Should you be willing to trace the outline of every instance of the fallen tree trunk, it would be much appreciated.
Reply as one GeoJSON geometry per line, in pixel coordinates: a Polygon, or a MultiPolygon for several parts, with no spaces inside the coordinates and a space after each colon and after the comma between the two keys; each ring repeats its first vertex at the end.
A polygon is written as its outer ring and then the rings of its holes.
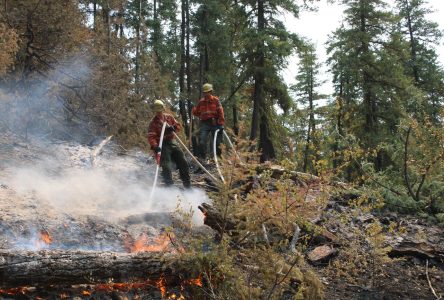
{"type": "Polygon", "coordinates": [[[155,280],[162,278],[168,282],[174,282],[179,279],[179,274],[184,275],[178,268],[179,264],[174,260],[174,256],[156,252],[122,253],[109,252],[48,250],[35,252],[29,251],[22,251],[0,250],[0,288],[6,288],[24,286],[55,285],[60,284],[93,284],[109,282],[123,282],[155,280]]]}
{"type": "Polygon", "coordinates": [[[411,256],[423,259],[428,259],[432,260],[435,259],[443,263],[444,261],[444,253],[441,249],[437,249],[434,245],[424,242],[420,242],[410,241],[407,240],[391,247],[393,248],[387,253],[391,257],[400,257],[411,256]]]}

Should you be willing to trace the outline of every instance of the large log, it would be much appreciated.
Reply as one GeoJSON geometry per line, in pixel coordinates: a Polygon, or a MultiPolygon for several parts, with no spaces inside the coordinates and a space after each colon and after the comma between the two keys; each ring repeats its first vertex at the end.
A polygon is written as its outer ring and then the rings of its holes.
{"type": "Polygon", "coordinates": [[[92,284],[110,282],[123,282],[156,280],[162,278],[168,282],[179,280],[178,276],[183,270],[179,271],[177,262],[172,254],[165,254],[156,252],[123,253],[88,251],[75,251],[47,250],[35,252],[29,251],[22,251],[0,250],[0,287],[4,288],[24,286],[31,286],[65,284],[92,284]]]}

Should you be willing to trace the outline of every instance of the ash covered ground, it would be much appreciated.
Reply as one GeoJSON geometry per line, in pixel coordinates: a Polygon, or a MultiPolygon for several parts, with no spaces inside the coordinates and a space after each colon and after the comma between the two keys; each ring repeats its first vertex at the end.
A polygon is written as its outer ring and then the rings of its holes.
{"type": "MultiPolygon", "coordinates": [[[[126,152],[111,141],[100,150],[100,144],[105,138],[89,144],[31,138],[25,140],[13,134],[0,133],[0,250],[84,250],[126,252],[139,251],[134,247],[142,241],[147,247],[151,243],[157,243],[164,229],[171,225],[171,214],[180,205],[184,211],[194,210],[194,223],[198,228],[203,222],[203,217],[197,209],[197,205],[209,201],[205,191],[198,188],[186,192],[180,188],[181,182],[176,178],[177,187],[173,189],[157,188],[152,201],[149,200],[155,169],[155,165],[149,154],[140,151],[126,152]]],[[[313,266],[325,288],[325,299],[437,299],[430,290],[433,286],[438,295],[442,295],[444,288],[444,268],[442,263],[444,239],[443,229],[413,217],[404,216],[389,212],[380,214],[361,212],[352,208],[344,198],[330,197],[326,206],[313,211],[316,221],[337,238],[328,244],[335,248],[337,255],[329,260],[313,266]],[[372,259],[377,256],[362,236],[358,236],[355,232],[364,231],[377,218],[383,226],[384,246],[391,247],[387,260],[382,263],[372,264],[372,259]],[[404,229],[402,233],[393,234],[389,230],[392,224],[404,229]],[[345,212],[352,215],[350,222],[340,222],[340,218],[345,212]]],[[[64,288],[54,286],[54,290],[29,290],[25,293],[11,292],[11,299],[19,295],[24,299],[31,299],[35,296],[51,299],[65,298],[102,299],[162,299],[161,289],[157,286],[139,289],[125,284],[126,291],[117,292],[123,286],[107,286],[103,291],[95,287],[84,286],[64,288]]],[[[319,195],[312,185],[306,199],[315,199],[319,195]]],[[[161,243],[159,251],[168,251],[168,243],[161,243]]],[[[200,186],[197,176],[192,176],[194,186],[200,186]]],[[[306,255],[318,245],[308,246],[306,255]]]]}
{"type": "Polygon", "coordinates": [[[170,214],[179,208],[186,211],[194,210],[193,220],[196,226],[203,225],[203,217],[196,206],[209,200],[204,191],[197,189],[185,191],[179,187],[168,189],[158,185],[150,201],[150,195],[155,169],[155,165],[149,154],[139,151],[125,152],[111,141],[104,145],[104,138],[88,145],[58,140],[48,140],[32,137],[25,140],[13,134],[0,133],[0,249],[30,250],[49,249],[111,251],[131,251],[131,244],[142,237],[147,241],[160,235],[165,228],[171,224],[170,214]]]}

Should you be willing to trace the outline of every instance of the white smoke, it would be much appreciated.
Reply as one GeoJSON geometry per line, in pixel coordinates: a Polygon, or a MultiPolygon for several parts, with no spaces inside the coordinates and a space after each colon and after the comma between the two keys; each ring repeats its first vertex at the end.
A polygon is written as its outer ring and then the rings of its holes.
{"type": "MultiPolygon", "coordinates": [[[[149,200],[154,174],[154,165],[147,166],[140,158],[147,157],[140,153],[131,158],[117,156],[110,151],[96,158],[97,162],[94,167],[89,166],[90,154],[93,150],[88,147],[79,145],[58,145],[48,152],[48,146],[46,151],[51,154],[49,158],[42,159],[39,164],[31,166],[23,166],[13,169],[8,183],[12,188],[23,196],[32,193],[36,200],[60,212],[77,215],[95,215],[110,220],[115,220],[136,214],[151,212],[173,212],[178,206],[185,211],[194,210],[193,221],[199,225],[203,224],[203,216],[197,208],[199,204],[210,201],[203,191],[196,189],[184,190],[177,188],[168,188],[156,187],[153,198],[149,200]]],[[[181,181],[177,180],[176,185],[181,186],[181,181]]]]}
{"type": "Polygon", "coordinates": [[[62,125],[66,113],[65,104],[65,97],[80,87],[85,87],[91,74],[91,70],[87,62],[87,58],[78,55],[63,60],[59,60],[58,64],[53,66],[42,76],[33,75],[22,82],[11,82],[7,84],[0,81],[0,129],[4,128],[18,135],[28,137],[28,134],[32,134],[47,135],[52,134],[56,131],[61,131],[70,132],[62,125]]]}
{"type": "MultiPolygon", "coordinates": [[[[87,58],[76,57],[61,61],[44,76],[25,85],[15,85],[7,86],[0,84],[0,150],[9,149],[8,152],[0,152],[0,181],[17,195],[18,199],[6,198],[5,202],[20,199],[10,217],[17,222],[5,223],[4,229],[10,225],[11,229],[5,233],[7,240],[15,240],[15,247],[34,250],[47,246],[38,244],[40,240],[40,227],[48,225],[57,226],[69,219],[81,220],[91,216],[103,219],[119,227],[125,219],[146,213],[168,213],[176,211],[178,207],[185,212],[193,211],[192,221],[196,225],[203,225],[203,216],[197,208],[202,202],[210,202],[205,192],[197,189],[184,190],[179,188],[182,184],[178,179],[175,188],[156,187],[154,196],[150,199],[155,167],[153,161],[147,164],[149,154],[135,151],[118,156],[118,145],[102,143],[103,148],[88,146],[83,143],[91,143],[95,136],[85,125],[72,122],[67,128],[66,117],[65,96],[87,89],[92,70],[87,62],[87,58]],[[15,224],[18,222],[25,227],[29,228],[28,232],[15,224]],[[11,136],[18,137],[13,142],[5,139],[11,136]],[[21,146],[14,146],[18,140],[21,146]]],[[[120,249],[115,245],[110,243],[101,233],[96,233],[102,236],[97,245],[89,242],[86,249],[120,249]]],[[[75,226],[68,224],[71,231],[65,234],[75,236],[75,226]]],[[[63,244],[55,243],[50,247],[63,248],[63,244]]],[[[147,227],[156,225],[150,223],[147,227]]]]}

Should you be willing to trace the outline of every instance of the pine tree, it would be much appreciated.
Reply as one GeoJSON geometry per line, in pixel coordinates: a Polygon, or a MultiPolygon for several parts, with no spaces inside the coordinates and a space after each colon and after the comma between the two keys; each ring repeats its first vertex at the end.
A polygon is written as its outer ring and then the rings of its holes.
{"type": "MultiPolygon", "coordinates": [[[[378,145],[383,141],[390,140],[396,132],[396,127],[402,114],[405,91],[408,90],[409,82],[403,75],[403,69],[399,62],[404,50],[403,46],[395,29],[396,21],[393,15],[388,12],[384,3],[379,0],[350,0],[344,2],[347,6],[345,13],[345,24],[334,33],[335,38],[329,42],[330,62],[334,75],[335,93],[339,102],[337,107],[341,110],[337,115],[346,122],[341,124],[341,131],[347,125],[346,131],[360,138],[362,142],[362,146],[370,152],[378,149],[378,145]]],[[[383,151],[378,151],[374,161],[376,168],[380,169],[387,165],[387,158],[383,151]]]]}
{"type": "Polygon", "coordinates": [[[305,140],[302,168],[305,173],[310,168],[311,172],[316,172],[314,164],[317,159],[316,151],[319,151],[319,144],[316,140],[316,116],[315,101],[319,99],[321,95],[317,93],[316,89],[320,86],[320,82],[318,78],[320,65],[317,61],[314,44],[306,41],[303,46],[299,47],[299,66],[298,73],[296,77],[297,83],[291,88],[296,92],[297,100],[304,108],[305,113],[302,118],[305,119],[308,115],[308,123],[303,124],[306,127],[305,140]]]}
{"type": "MultiPolygon", "coordinates": [[[[253,95],[253,110],[252,115],[250,139],[254,140],[259,137],[259,148],[262,153],[261,160],[263,161],[272,159],[276,157],[276,151],[274,145],[276,140],[273,136],[273,126],[277,126],[271,122],[275,113],[273,106],[276,102],[285,112],[290,107],[291,99],[288,93],[288,90],[279,73],[285,65],[286,60],[297,44],[297,37],[288,32],[283,22],[279,20],[275,17],[278,11],[282,12],[284,11],[297,16],[298,8],[292,1],[267,1],[259,0],[254,3],[252,9],[255,13],[254,18],[250,17],[248,25],[243,36],[245,39],[245,49],[240,55],[245,57],[254,82],[253,95]]],[[[245,10],[249,7],[249,3],[245,3],[245,10]]],[[[251,14],[247,11],[246,16],[251,14]]]]}
{"type": "Polygon", "coordinates": [[[435,123],[438,122],[439,114],[440,110],[443,106],[444,92],[444,71],[439,66],[434,48],[439,42],[442,37],[442,32],[438,29],[438,24],[427,19],[427,15],[433,11],[426,6],[427,2],[423,0],[397,0],[396,2],[400,17],[402,18],[401,25],[401,31],[407,42],[410,55],[405,60],[406,74],[413,78],[414,85],[418,88],[425,94],[425,99],[422,103],[415,103],[407,109],[412,113],[423,110],[435,123]]]}

